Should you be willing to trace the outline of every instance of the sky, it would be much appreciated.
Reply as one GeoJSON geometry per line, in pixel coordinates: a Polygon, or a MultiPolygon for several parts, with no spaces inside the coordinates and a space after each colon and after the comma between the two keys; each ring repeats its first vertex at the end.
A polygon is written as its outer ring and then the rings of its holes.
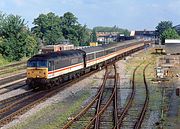
{"type": "Polygon", "coordinates": [[[29,27],[35,26],[32,23],[34,19],[38,17],[40,13],[46,14],[49,12],[53,12],[57,15],[62,16],[66,12],[71,12],[77,17],[79,22],[84,25],[85,24],[90,28],[97,26],[113,26],[115,25],[121,28],[126,28],[130,30],[145,30],[143,29],[151,30],[155,29],[155,28],[160,21],[168,20],[173,22],[173,26],[174,25],[180,24],[180,0],[0,0],[0,11],[7,14],[11,14],[18,15],[25,19],[29,27]]]}

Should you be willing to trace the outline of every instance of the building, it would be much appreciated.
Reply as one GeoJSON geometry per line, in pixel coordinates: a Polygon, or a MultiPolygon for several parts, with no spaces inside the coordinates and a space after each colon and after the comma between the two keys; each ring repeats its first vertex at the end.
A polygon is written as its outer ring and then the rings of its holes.
{"type": "Polygon", "coordinates": [[[119,34],[119,32],[98,32],[96,33],[97,39],[97,41],[103,43],[107,43],[116,41],[117,38],[119,34]]]}
{"type": "Polygon", "coordinates": [[[131,31],[130,36],[133,36],[137,39],[152,40],[155,40],[156,36],[156,35],[155,31],[150,31],[144,30],[142,31],[131,31]]]}
{"type": "Polygon", "coordinates": [[[172,54],[180,54],[180,39],[166,39],[165,42],[165,49],[166,53],[171,55],[172,54]]]}
{"type": "Polygon", "coordinates": [[[48,45],[43,47],[41,53],[44,53],[55,52],[63,50],[69,50],[74,49],[74,45],[72,44],[59,44],[57,45],[48,45]]]}

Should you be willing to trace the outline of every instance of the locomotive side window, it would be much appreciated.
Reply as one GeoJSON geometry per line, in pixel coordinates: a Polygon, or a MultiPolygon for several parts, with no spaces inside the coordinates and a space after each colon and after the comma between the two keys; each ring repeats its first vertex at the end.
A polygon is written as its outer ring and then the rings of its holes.
{"type": "Polygon", "coordinates": [[[71,65],[76,64],[79,62],[78,58],[76,57],[77,58],[72,58],[71,61],[71,65]]]}
{"type": "Polygon", "coordinates": [[[50,71],[54,70],[54,61],[49,61],[48,64],[48,70],[50,71]]]}
{"type": "Polygon", "coordinates": [[[69,66],[70,64],[70,59],[68,58],[62,58],[64,59],[59,59],[59,63],[57,67],[59,68],[63,68],[69,66]]]}
{"type": "Polygon", "coordinates": [[[56,61],[55,59],[55,69],[59,69],[60,67],[60,62],[58,58],[56,61]]]}

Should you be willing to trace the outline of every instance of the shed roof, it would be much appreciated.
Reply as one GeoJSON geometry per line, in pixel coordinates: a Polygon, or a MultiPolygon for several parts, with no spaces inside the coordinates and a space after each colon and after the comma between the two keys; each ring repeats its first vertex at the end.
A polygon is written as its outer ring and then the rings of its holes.
{"type": "Polygon", "coordinates": [[[175,43],[180,44],[180,39],[166,39],[165,42],[165,44],[171,44],[175,43]]]}

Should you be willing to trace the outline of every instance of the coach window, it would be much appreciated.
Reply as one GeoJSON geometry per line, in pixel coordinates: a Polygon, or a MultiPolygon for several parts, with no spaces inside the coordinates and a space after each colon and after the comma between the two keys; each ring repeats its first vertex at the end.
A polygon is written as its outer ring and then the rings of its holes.
{"type": "Polygon", "coordinates": [[[112,53],[116,50],[113,48],[109,50],[109,53],[112,53]]]}
{"type": "Polygon", "coordinates": [[[105,54],[104,53],[103,51],[101,52],[96,53],[96,58],[101,57],[105,54]]]}
{"type": "Polygon", "coordinates": [[[94,53],[92,54],[87,55],[87,60],[91,60],[94,59],[94,53]]]}

